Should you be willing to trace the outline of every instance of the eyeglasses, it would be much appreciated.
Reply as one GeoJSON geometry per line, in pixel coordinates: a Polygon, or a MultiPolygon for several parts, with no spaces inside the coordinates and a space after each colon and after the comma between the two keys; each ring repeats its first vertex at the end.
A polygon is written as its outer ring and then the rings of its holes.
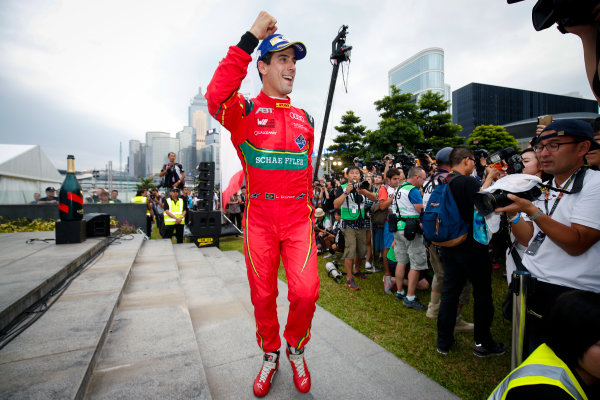
{"type": "Polygon", "coordinates": [[[571,144],[576,144],[581,142],[579,141],[573,141],[571,142],[551,142],[544,145],[539,144],[532,147],[535,152],[538,153],[544,152],[543,151],[545,147],[549,152],[556,152],[558,151],[560,146],[562,145],[571,144]]]}
{"type": "Polygon", "coordinates": [[[476,163],[476,162],[475,158],[467,156],[463,157],[466,158],[467,158],[471,160],[476,163]]]}

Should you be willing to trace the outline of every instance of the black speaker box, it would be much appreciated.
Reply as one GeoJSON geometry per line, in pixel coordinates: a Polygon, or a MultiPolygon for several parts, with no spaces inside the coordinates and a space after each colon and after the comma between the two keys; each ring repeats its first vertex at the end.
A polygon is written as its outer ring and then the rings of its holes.
{"type": "Polygon", "coordinates": [[[214,174],[215,168],[215,162],[202,162],[198,165],[197,169],[200,173],[200,171],[204,171],[213,172],[214,174]]]}
{"type": "Polygon", "coordinates": [[[60,221],[56,221],[55,230],[55,243],[57,244],[80,243],[86,240],[86,220],[72,221],[62,221],[58,220],[60,221]]]}
{"type": "Polygon", "coordinates": [[[200,180],[204,180],[213,181],[214,183],[215,176],[215,172],[213,169],[212,171],[206,170],[203,170],[199,171],[198,179],[200,180]]]}
{"type": "Polygon", "coordinates": [[[212,199],[199,199],[196,203],[196,209],[199,211],[213,211],[213,203],[212,199]]]}
{"type": "Polygon", "coordinates": [[[197,189],[198,191],[205,190],[212,191],[214,188],[214,180],[199,180],[197,185],[197,189]]]}
{"type": "Polygon", "coordinates": [[[110,218],[109,214],[101,213],[88,213],[83,215],[83,220],[86,221],[86,227],[87,237],[104,236],[110,236],[110,218]]]}
{"type": "Polygon", "coordinates": [[[198,190],[197,195],[198,199],[201,200],[212,200],[213,198],[214,193],[210,190],[198,190]]]}
{"type": "Polygon", "coordinates": [[[207,237],[220,236],[221,230],[221,211],[190,211],[190,230],[193,236],[207,237]]]}

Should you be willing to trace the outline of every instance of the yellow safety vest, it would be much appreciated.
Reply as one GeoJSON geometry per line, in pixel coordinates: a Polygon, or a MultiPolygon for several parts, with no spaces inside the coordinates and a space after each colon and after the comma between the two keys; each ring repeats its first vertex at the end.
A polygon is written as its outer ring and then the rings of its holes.
{"type": "MultiPolygon", "coordinates": [[[[143,196],[136,196],[130,201],[133,203],[146,204],[147,202],[147,197],[143,196]]],[[[151,216],[150,212],[147,208],[146,211],[146,216],[151,216]]]]}
{"type": "MultiPolygon", "coordinates": [[[[169,212],[179,218],[183,217],[183,208],[184,204],[183,199],[179,199],[176,203],[169,197],[166,201],[169,207],[169,212]]],[[[164,215],[164,221],[165,225],[176,225],[176,219],[171,217],[165,212],[164,215]]],[[[179,224],[183,224],[184,222],[183,218],[179,224]]]]}
{"type": "Polygon", "coordinates": [[[545,384],[559,387],[570,395],[573,399],[580,400],[588,400],[586,394],[576,378],[567,365],[555,354],[551,348],[544,343],[537,348],[520,366],[514,369],[497,387],[487,400],[504,400],[511,389],[519,386],[545,384]]]}

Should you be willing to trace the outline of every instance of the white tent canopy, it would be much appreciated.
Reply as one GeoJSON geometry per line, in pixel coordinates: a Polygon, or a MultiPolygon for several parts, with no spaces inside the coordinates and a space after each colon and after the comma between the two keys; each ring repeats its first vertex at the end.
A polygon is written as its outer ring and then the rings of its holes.
{"type": "Polygon", "coordinates": [[[0,204],[22,204],[32,202],[34,193],[40,193],[43,198],[45,195],[45,187],[52,186],[58,190],[63,178],[50,160],[41,149],[39,145],[26,145],[0,144],[0,204]]]}

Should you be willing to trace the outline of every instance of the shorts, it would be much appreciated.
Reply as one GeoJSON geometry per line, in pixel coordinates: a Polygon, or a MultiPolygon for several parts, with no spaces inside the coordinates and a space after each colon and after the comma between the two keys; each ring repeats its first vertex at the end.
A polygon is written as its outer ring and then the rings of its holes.
{"type": "Polygon", "coordinates": [[[360,230],[349,228],[345,228],[343,229],[345,240],[345,246],[343,256],[344,259],[352,259],[358,256],[358,258],[364,258],[366,253],[366,229],[360,229],[360,230]]]}
{"type": "Polygon", "coordinates": [[[384,249],[388,249],[392,247],[392,244],[394,240],[394,233],[389,231],[389,224],[387,220],[384,225],[383,232],[383,237],[384,249]]]}
{"type": "Polygon", "coordinates": [[[412,270],[424,270],[428,269],[427,256],[422,234],[416,234],[415,239],[410,241],[404,237],[404,231],[402,230],[394,233],[395,244],[394,253],[398,263],[405,264],[410,262],[412,270]]]}
{"type": "Polygon", "coordinates": [[[374,249],[377,250],[381,251],[385,248],[384,245],[384,235],[383,228],[374,228],[374,249]]]}

